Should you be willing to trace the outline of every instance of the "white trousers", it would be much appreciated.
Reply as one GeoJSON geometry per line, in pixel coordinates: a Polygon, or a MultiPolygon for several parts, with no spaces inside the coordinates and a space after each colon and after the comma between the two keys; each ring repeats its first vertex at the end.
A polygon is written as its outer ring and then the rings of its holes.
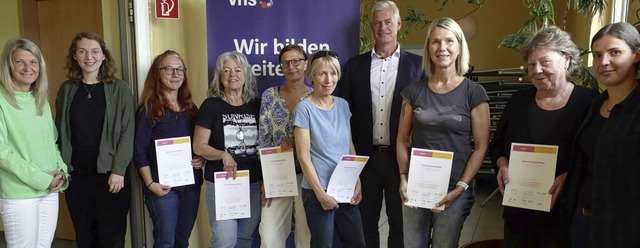
{"type": "Polygon", "coordinates": [[[295,218],[295,226],[294,235],[296,248],[306,248],[310,247],[310,241],[311,237],[303,205],[300,189],[300,185],[302,181],[302,173],[297,174],[298,191],[299,195],[292,197],[287,197],[273,198],[270,207],[262,207],[261,220],[259,227],[261,242],[261,248],[281,248],[286,247],[286,241],[291,231],[292,211],[295,218]]]}
{"type": "Polygon", "coordinates": [[[8,248],[18,248],[51,247],[55,232],[57,223],[59,203],[59,198],[58,193],[51,193],[43,197],[28,199],[0,199],[0,214],[4,228],[5,237],[8,248]]]}

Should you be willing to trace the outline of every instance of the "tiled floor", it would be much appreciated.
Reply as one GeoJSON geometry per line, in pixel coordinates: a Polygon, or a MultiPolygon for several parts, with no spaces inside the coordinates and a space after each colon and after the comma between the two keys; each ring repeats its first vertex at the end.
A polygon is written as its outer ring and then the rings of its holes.
{"type": "MultiPolygon", "coordinates": [[[[461,235],[459,244],[462,245],[474,241],[492,239],[503,239],[503,234],[502,207],[501,205],[502,197],[499,193],[495,195],[482,207],[480,206],[483,202],[493,191],[496,187],[495,179],[495,175],[478,175],[477,182],[476,201],[471,211],[470,215],[466,220],[461,235]]],[[[383,248],[387,248],[388,224],[384,208],[379,222],[381,246],[383,248]]],[[[72,248],[76,247],[75,242],[64,240],[53,240],[52,248],[72,248]]],[[[0,248],[5,248],[6,246],[3,233],[0,231],[0,248]]]]}
{"type": "MultiPolygon", "coordinates": [[[[494,175],[478,175],[477,180],[476,200],[470,214],[467,218],[464,225],[459,243],[461,245],[474,241],[493,239],[503,239],[502,201],[502,197],[499,192],[489,199],[489,201],[482,207],[480,206],[497,187],[494,175]]],[[[388,224],[384,208],[379,224],[381,247],[387,248],[388,224]]]]}

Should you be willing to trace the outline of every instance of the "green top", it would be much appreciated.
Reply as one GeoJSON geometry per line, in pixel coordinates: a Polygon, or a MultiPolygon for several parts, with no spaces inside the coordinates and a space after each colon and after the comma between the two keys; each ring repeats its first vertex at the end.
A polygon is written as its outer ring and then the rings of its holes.
{"type": "MultiPolygon", "coordinates": [[[[5,95],[0,90],[0,199],[24,199],[41,197],[50,193],[48,189],[53,177],[47,173],[58,169],[67,172],[67,166],[63,161],[56,145],[56,139],[57,133],[53,121],[49,104],[45,102],[42,115],[38,116],[34,97],[31,92],[15,92],[15,98],[20,110],[13,107],[7,100],[5,95]]],[[[66,189],[66,184],[60,189],[66,189]]]]}
{"type": "MultiPolygon", "coordinates": [[[[105,82],[104,87],[106,103],[105,115],[99,150],[97,165],[97,172],[104,174],[110,172],[124,176],[133,155],[133,144],[135,125],[135,121],[134,116],[135,108],[131,91],[126,82],[116,79],[110,82],[105,82]]],[[[71,163],[72,150],[71,139],[71,127],[69,117],[70,106],[81,82],[79,81],[68,80],[63,83],[58,92],[56,100],[56,125],[60,134],[59,146],[64,162],[68,164],[72,172],[74,167],[71,163]]]]}

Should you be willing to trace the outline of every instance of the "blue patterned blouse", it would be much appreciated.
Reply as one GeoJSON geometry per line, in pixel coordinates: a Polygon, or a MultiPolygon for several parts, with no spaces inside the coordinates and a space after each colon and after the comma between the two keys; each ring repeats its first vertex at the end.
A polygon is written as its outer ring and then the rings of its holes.
{"type": "MultiPolygon", "coordinates": [[[[260,108],[259,127],[258,134],[259,132],[258,145],[262,148],[280,146],[284,140],[290,137],[293,137],[293,128],[292,113],[289,112],[285,101],[280,94],[280,86],[274,86],[276,87],[271,87],[264,91],[262,95],[262,102],[260,108]]],[[[310,88],[305,97],[309,95],[314,90],[310,88]]]]}

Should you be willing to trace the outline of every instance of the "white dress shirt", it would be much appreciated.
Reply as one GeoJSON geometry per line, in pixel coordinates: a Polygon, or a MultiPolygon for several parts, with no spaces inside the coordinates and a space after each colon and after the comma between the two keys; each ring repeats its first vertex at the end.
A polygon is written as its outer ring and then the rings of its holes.
{"type": "Polygon", "coordinates": [[[373,128],[373,145],[390,145],[390,139],[396,137],[390,137],[390,133],[389,128],[391,107],[399,65],[400,53],[400,45],[399,43],[394,53],[390,56],[385,58],[377,54],[374,47],[371,53],[372,58],[370,76],[372,107],[372,114],[374,123],[373,128]]]}

